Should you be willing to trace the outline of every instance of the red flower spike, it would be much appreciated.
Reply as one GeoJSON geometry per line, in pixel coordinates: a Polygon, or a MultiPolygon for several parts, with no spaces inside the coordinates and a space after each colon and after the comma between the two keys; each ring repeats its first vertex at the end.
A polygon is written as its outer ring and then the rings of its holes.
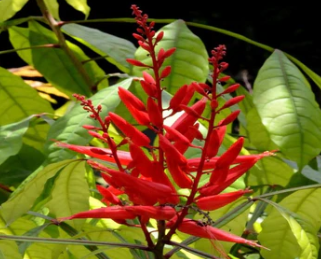
{"type": "Polygon", "coordinates": [[[220,95],[221,95],[234,92],[235,91],[240,87],[240,84],[236,83],[238,84],[234,84],[225,89],[220,95]]]}
{"type": "Polygon", "coordinates": [[[186,95],[185,94],[184,98],[181,103],[183,105],[187,105],[189,103],[193,96],[195,92],[195,90],[193,86],[191,85],[190,84],[187,88],[186,95]]]}
{"type": "Polygon", "coordinates": [[[143,80],[141,80],[140,83],[142,87],[147,94],[148,96],[153,97],[155,98],[157,95],[157,89],[155,84],[150,84],[143,80]]]}
{"type": "Polygon", "coordinates": [[[158,128],[162,128],[163,122],[163,118],[158,106],[153,99],[154,98],[149,97],[147,103],[147,107],[149,118],[151,122],[154,126],[158,128]]]}
{"type": "Polygon", "coordinates": [[[253,191],[249,190],[238,190],[240,191],[235,191],[233,192],[210,196],[199,198],[196,203],[199,209],[209,211],[218,209],[238,199],[247,193],[251,193],[253,191]]]}
{"type": "Polygon", "coordinates": [[[165,153],[167,158],[173,158],[176,162],[177,165],[186,165],[187,161],[187,159],[173,146],[167,138],[160,134],[159,135],[159,143],[160,147],[165,153]]]}
{"type": "Polygon", "coordinates": [[[122,203],[120,199],[114,194],[108,189],[110,188],[104,188],[104,187],[100,185],[96,185],[97,189],[101,194],[103,197],[102,201],[106,203],[108,205],[112,204],[117,205],[122,205],[122,203]]]}
{"type": "MultiPolygon", "coordinates": [[[[106,148],[96,148],[88,146],[80,146],[68,144],[60,142],[55,143],[57,146],[67,148],[73,151],[80,153],[85,154],[91,157],[97,158],[105,161],[112,162],[114,163],[115,161],[111,150],[106,148]]],[[[130,156],[129,152],[121,151],[117,151],[117,155],[121,163],[125,166],[129,164],[132,160],[131,156],[130,156]]]]}
{"type": "Polygon", "coordinates": [[[138,170],[143,176],[148,178],[151,177],[153,171],[152,164],[152,163],[140,147],[136,145],[132,144],[130,144],[129,148],[131,155],[133,159],[134,164],[138,170]]]}
{"type": "Polygon", "coordinates": [[[165,136],[171,141],[178,141],[182,144],[189,146],[190,142],[190,140],[185,136],[176,130],[168,126],[165,125],[163,126],[166,131],[166,135],[165,136]]]}
{"type": "Polygon", "coordinates": [[[230,107],[238,103],[244,99],[246,97],[243,95],[239,96],[229,99],[231,100],[226,101],[224,105],[218,110],[218,112],[222,110],[230,107]]]}
{"type": "MultiPolygon", "coordinates": [[[[172,189],[173,193],[176,193],[176,190],[168,178],[163,169],[163,165],[156,161],[153,161],[152,164],[153,168],[152,173],[153,171],[151,178],[152,176],[152,181],[158,183],[166,185],[172,189]]],[[[172,204],[177,204],[179,203],[179,199],[178,195],[171,195],[173,196],[169,198],[168,202],[172,204]]]]}
{"type": "Polygon", "coordinates": [[[208,158],[212,158],[212,157],[216,156],[216,155],[218,151],[220,146],[218,133],[217,130],[214,129],[211,133],[209,141],[208,149],[207,150],[207,154],[206,154],[208,158]]]}
{"type": "Polygon", "coordinates": [[[175,209],[169,206],[125,206],[124,209],[129,212],[138,216],[140,216],[148,219],[151,218],[158,220],[169,220],[174,217],[176,213],[175,209]]]}
{"type": "Polygon", "coordinates": [[[204,96],[203,98],[192,106],[191,106],[189,110],[192,110],[193,115],[187,114],[189,113],[183,113],[185,114],[181,115],[179,119],[175,121],[175,122],[172,126],[172,127],[183,134],[186,132],[189,126],[193,126],[194,124],[201,115],[203,112],[206,106],[206,99],[204,96]],[[199,116],[194,116],[197,114],[199,116]]]}
{"type": "Polygon", "coordinates": [[[110,112],[109,111],[109,115],[112,121],[125,135],[126,136],[131,139],[132,142],[139,146],[149,146],[150,140],[147,136],[129,123],[121,117],[114,113],[110,112]]]}
{"type": "MultiPolygon", "coordinates": [[[[149,180],[140,179],[128,174],[119,172],[108,168],[104,168],[105,172],[110,175],[111,182],[110,184],[117,188],[122,188],[132,202],[136,204],[145,205],[153,205],[158,202],[161,204],[169,203],[172,199],[172,197],[177,195],[170,187],[163,184],[147,181],[149,180]]],[[[98,163],[89,163],[96,168],[98,163]]],[[[102,175],[104,179],[106,178],[102,175]]]]}
{"type": "Polygon", "coordinates": [[[147,111],[146,110],[144,103],[142,101],[129,91],[119,86],[118,91],[119,96],[129,110],[130,110],[129,107],[131,107],[131,106],[135,108],[135,110],[143,111],[147,111]]]}
{"type": "Polygon", "coordinates": [[[174,113],[180,110],[179,106],[182,102],[186,94],[187,90],[187,85],[183,85],[185,86],[180,87],[176,93],[174,95],[170,101],[169,106],[169,108],[173,110],[173,114],[174,113]]]}
{"type": "Polygon", "coordinates": [[[167,77],[171,72],[171,66],[166,66],[161,73],[160,79],[161,78],[162,79],[167,77]]]}
{"type": "Polygon", "coordinates": [[[202,197],[203,196],[215,195],[221,192],[233,183],[245,173],[254,166],[257,161],[257,159],[252,159],[247,162],[245,162],[230,169],[229,170],[226,178],[224,182],[219,182],[215,181],[215,184],[211,185],[212,184],[208,184],[205,186],[200,188],[199,191],[202,197]]]}
{"type": "Polygon", "coordinates": [[[180,166],[181,165],[178,165],[176,161],[173,157],[167,156],[166,155],[166,160],[168,169],[174,180],[177,185],[181,188],[191,188],[193,182],[182,170],[180,166]]]}
{"type": "MultiPolygon", "coordinates": [[[[189,141],[189,143],[193,143],[192,142],[195,138],[201,140],[203,140],[203,136],[202,135],[199,131],[198,128],[199,128],[199,124],[198,123],[194,125],[189,127],[187,131],[187,132],[184,133],[184,135],[189,141]]],[[[181,141],[178,140],[174,143],[174,147],[182,154],[184,154],[191,145],[188,145],[181,141]]]]}
{"type": "Polygon", "coordinates": [[[227,125],[234,121],[238,116],[240,112],[240,110],[237,110],[233,112],[224,119],[219,122],[218,126],[222,126],[227,125]]]}
{"type": "Polygon", "coordinates": [[[238,140],[229,147],[227,151],[225,151],[221,157],[217,160],[216,166],[210,178],[210,183],[212,184],[220,182],[222,182],[226,179],[227,175],[228,174],[226,174],[230,166],[239,154],[243,146],[244,142],[244,138],[239,138],[238,140]]]}
{"type": "Polygon", "coordinates": [[[151,68],[151,66],[145,64],[137,60],[133,59],[126,59],[126,61],[130,64],[135,66],[142,67],[151,68]]]}
{"type": "Polygon", "coordinates": [[[211,239],[223,241],[236,243],[245,244],[256,247],[258,247],[268,249],[250,240],[245,239],[222,230],[208,225],[205,225],[201,222],[196,221],[188,219],[184,219],[184,220],[177,229],[182,232],[190,235],[208,239],[211,239]]]}
{"type": "Polygon", "coordinates": [[[151,124],[148,113],[143,111],[138,111],[137,109],[135,112],[133,108],[132,110],[128,110],[132,113],[131,114],[136,121],[141,125],[148,126],[146,127],[150,126],[150,122],[151,124]]]}
{"type": "Polygon", "coordinates": [[[224,167],[232,164],[233,162],[239,154],[243,146],[244,142],[244,139],[245,138],[241,137],[235,141],[228,149],[228,150],[223,153],[223,154],[218,160],[216,164],[216,167],[224,167]]]}
{"type": "Polygon", "coordinates": [[[58,221],[62,221],[74,219],[87,218],[101,218],[120,219],[124,219],[122,220],[129,219],[133,219],[137,216],[136,215],[130,212],[125,210],[124,207],[116,206],[112,206],[114,207],[107,207],[95,209],[78,213],[68,217],[59,218],[58,221]]]}

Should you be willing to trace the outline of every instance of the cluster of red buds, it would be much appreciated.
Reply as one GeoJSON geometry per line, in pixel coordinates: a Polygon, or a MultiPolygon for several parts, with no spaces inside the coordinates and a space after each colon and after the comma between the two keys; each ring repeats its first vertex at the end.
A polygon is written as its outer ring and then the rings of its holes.
{"type": "Polygon", "coordinates": [[[119,96],[137,123],[146,127],[153,131],[157,137],[156,145],[151,144],[147,136],[120,116],[110,111],[106,119],[98,117],[102,106],[93,107],[91,101],[79,95],[74,95],[94,119],[98,120],[100,127],[84,126],[91,135],[105,142],[109,148],[71,145],[66,143],[56,143],[60,146],[95,158],[114,163],[118,169],[113,169],[89,159],[88,164],[101,172],[103,179],[108,183],[108,187],[96,186],[107,206],[58,219],[60,221],[81,218],[109,218],[118,223],[141,228],[145,235],[148,246],[152,250],[155,246],[147,229],[150,219],[158,220],[159,243],[168,244],[174,232],[179,231],[198,237],[247,244],[260,247],[257,243],[234,235],[211,226],[209,222],[202,222],[188,218],[191,207],[201,211],[212,211],[224,206],[251,192],[247,189],[222,194],[223,191],[244,174],[260,159],[272,153],[268,152],[261,154],[244,156],[240,154],[244,141],[242,136],[220,156],[217,155],[226,133],[226,126],[237,118],[239,111],[235,111],[219,122],[215,123],[216,114],[240,102],[245,96],[237,96],[225,102],[220,108],[218,98],[235,91],[240,84],[229,85],[223,92],[216,94],[216,83],[225,83],[229,78],[228,76],[218,77],[229,65],[221,61],[226,53],[225,45],[221,45],[213,50],[209,62],[213,65],[212,84],[194,82],[183,86],[173,96],[167,108],[162,106],[162,92],[164,88],[161,83],[171,72],[170,66],[162,67],[164,61],[175,52],[175,48],[167,50],[161,49],[155,54],[155,46],[162,40],[164,33],[160,31],[157,35],[153,29],[154,23],[147,24],[148,17],[133,4],[132,9],[139,27],[133,35],[141,46],[149,55],[153,65],[148,65],[132,58],[127,60],[132,65],[146,68],[140,83],[148,96],[146,104],[129,91],[119,87],[119,96]],[[122,133],[123,140],[116,145],[108,130],[111,123],[122,133]],[[187,159],[183,154],[191,147],[202,150],[199,158],[187,159]],[[164,125],[164,120],[178,113],[182,114],[171,126],[164,125]],[[208,125],[206,137],[201,134],[199,120],[203,120],[208,125]],[[180,188],[188,189],[190,194],[186,197],[180,196],[177,191],[180,188]],[[201,94],[202,98],[189,106],[195,92],[201,94]],[[210,115],[206,117],[201,116],[207,106],[210,110],[210,115]],[[201,184],[200,178],[207,175],[209,180],[206,184],[201,184]],[[128,145],[129,152],[118,150],[122,145],[128,145]],[[196,139],[204,144],[198,147],[192,143],[196,139]],[[139,221],[138,225],[132,222],[136,217],[139,221]],[[166,118],[163,111],[170,111],[166,118]]]}

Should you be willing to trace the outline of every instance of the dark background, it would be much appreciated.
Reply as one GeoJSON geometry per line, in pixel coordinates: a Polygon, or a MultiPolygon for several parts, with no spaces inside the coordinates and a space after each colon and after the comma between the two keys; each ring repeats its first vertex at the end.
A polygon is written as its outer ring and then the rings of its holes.
{"type": "MultiPolygon", "coordinates": [[[[189,2],[173,1],[134,1],[87,0],[92,10],[88,19],[122,17],[132,17],[130,8],[131,4],[136,4],[152,18],[176,18],[210,25],[232,31],[264,44],[280,49],[296,57],[315,72],[321,75],[321,49],[319,37],[320,31],[320,20],[317,6],[300,2],[290,5],[276,5],[270,4],[241,1],[236,2],[232,1],[193,1],[189,2]]],[[[259,69],[270,54],[269,52],[236,39],[222,34],[201,29],[190,27],[191,30],[201,38],[209,51],[219,44],[226,44],[228,51],[226,61],[230,63],[228,73],[240,80],[241,71],[248,71],[251,84],[259,69]]],[[[136,25],[128,23],[88,23],[87,25],[132,41],[137,45],[131,34],[135,31],[136,25]]],[[[62,0],[60,0],[60,15],[62,20],[72,20],[83,19],[84,15],[71,7],[62,0]]],[[[8,68],[24,65],[17,55],[13,53],[0,56],[0,66],[8,68]]],[[[30,0],[26,5],[14,18],[40,14],[35,0],[30,0]]],[[[3,32],[0,36],[0,50],[10,49],[13,47],[9,44],[7,33],[3,32]]],[[[101,66],[105,69],[109,69],[108,64],[102,63],[101,66]]],[[[164,24],[156,26],[157,30],[164,24]]],[[[314,87],[315,92],[319,90],[314,87]]]]}

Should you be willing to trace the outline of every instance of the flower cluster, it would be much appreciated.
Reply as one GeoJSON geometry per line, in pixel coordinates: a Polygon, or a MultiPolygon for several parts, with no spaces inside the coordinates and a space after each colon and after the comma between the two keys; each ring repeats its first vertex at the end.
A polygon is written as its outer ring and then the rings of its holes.
{"type": "Polygon", "coordinates": [[[149,25],[146,16],[133,4],[132,9],[139,27],[133,35],[138,41],[138,43],[149,55],[152,64],[147,64],[135,59],[126,60],[132,65],[146,68],[140,81],[141,86],[148,96],[145,103],[127,90],[119,87],[119,96],[137,123],[146,127],[153,131],[157,137],[156,143],[152,144],[147,136],[120,116],[110,111],[106,118],[100,118],[101,105],[95,108],[90,101],[79,95],[75,95],[92,117],[100,122],[100,127],[84,126],[92,136],[104,141],[110,148],[100,148],[71,145],[66,143],[56,143],[60,146],[95,158],[114,163],[117,168],[112,168],[88,159],[88,164],[101,172],[103,179],[108,183],[108,187],[97,186],[107,207],[95,209],[59,219],[59,221],[81,218],[110,218],[118,223],[140,227],[145,234],[148,245],[151,250],[155,247],[147,228],[150,219],[154,219],[163,224],[158,224],[159,238],[158,243],[167,244],[177,230],[194,236],[259,246],[258,244],[213,227],[207,222],[201,222],[187,218],[190,208],[195,208],[199,211],[208,211],[215,210],[232,202],[251,191],[247,189],[222,194],[221,192],[243,175],[260,159],[272,154],[268,152],[262,154],[245,156],[239,155],[245,139],[240,138],[221,155],[217,156],[219,148],[222,144],[226,131],[226,126],[237,118],[239,111],[235,111],[219,122],[215,123],[216,114],[241,101],[245,96],[237,96],[227,101],[220,108],[218,100],[221,96],[234,92],[240,84],[231,85],[218,95],[216,89],[216,84],[226,82],[230,77],[220,75],[229,65],[222,60],[226,52],[225,46],[221,45],[213,50],[209,62],[213,65],[212,78],[213,85],[195,82],[181,87],[173,96],[167,108],[162,105],[162,80],[171,73],[171,66],[164,67],[162,63],[175,52],[175,48],[155,52],[155,47],[163,38],[164,32],[155,33],[153,21],[149,25]],[[109,128],[112,123],[124,137],[118,145],[109,134],[109,128]],[[187,159],[183,154],[190,148],[200,149],[200,158],[187,159]],[[182,115],[170,126],[163,124],[166,118],[176,115],[178,112],[182,115]],[[208,125],[206,136],[201,135],[199,119],[208,125]],[[188,197],[181,197],[177,191],[180,187],[190,191],[188,197]],[[199,100],[189,105],[196,92],[202,96],[199,100]],[[201,116],[207,106],[211,114],[207,117],[201,116]],[[129,152],[118,150],[122,145],[128,145],[129,152]],[[202,185],[200,179],[208,175],[208,182],[202,185]],[[196,139],[204,145],[198,146],[192,143],[196,139]],[[132,223],[135,218],[139,219],[139,225],[132,223]],[[165,117],[165,110],[169,115],[165,117]]]}

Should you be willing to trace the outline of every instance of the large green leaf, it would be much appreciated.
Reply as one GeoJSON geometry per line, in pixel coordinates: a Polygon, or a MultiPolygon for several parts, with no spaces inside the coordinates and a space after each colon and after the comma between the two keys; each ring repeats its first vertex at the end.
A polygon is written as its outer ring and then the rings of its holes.
{"type": "Polygon", "coordinates": [[[261,250],[262,256],[266,259],[293,258],[308,259],[314,259],[318,258],[319,241],[317,235],[321,225],[321,202],[320,197],[321,193],[321,189],[307,189],[298,191],[287,197],[279,203],[280,208],[274,208],[270,214],[262,223],[262,231],[259,235],[259,240],[261,244],[272,250],[269,251],[261,250]]]}
{"type": "Polygon", "coordinates": [[[18,251],[18,247],[15,241],[7,240],[0,240],[0,259],[21,259],[23,258],[21,254],[18,251]]]}
{"type": "MultiPolygon", "coordinates": [[[[51,194],[52,198],[46,206],[51,210],[49,211],[57,217],[65,217],[70,216],[76,213],[89,210],[89,188],[85,176],[85,161],[75,161],[66,166],[60,173],[58,177],[55,181],[51,194]]],[[[82,225],[84,223],[83,220],[74,220],[69,222],[78,230],[82,225]]]]}
{"type": "Polygon", "coordinates": [[[103,32],[99,30],[76,24],[67,24],[62,27],[64,32],[102,56],[107,56],[106,59],[111,63],[117,66],[121,70],[126,73],[130,72],[129,71],[129,65],[126,60],[128,58],[133,58],[136,50],[135,46],[129,41],[107,33],[103,32]]]}
{"type": "MultiPolygon", "coordinates": [[[[23,28],[15,26],[13,26],[8,29],[9,34],[9,38],[11,43],[15,49],[28,48],[30,47],[29,36],[29,31],[27,28],[23,28]]],[[[17,51],[17,54],[27,63],[31,65],[33,65],[32,60],[31,50],[25,49],[27,50],[17,51]]]]}
{"type": "Polygon", "coordinates": [[[14,221],[20,216],[25,213],[31,208],[38,197],[41,194],[45,184],[49,178],[53,177],[60,170],[69,164],[73,160],[66,160],[57,163],[51,164],[46,167],[40,171],[34,173],[28,177],[25,181],[13,194],[8,201],[2,204],[1,212],[4,219],[8,225],[14,221]]]}
{"type": "MultiPolygon", "coordinates": [[[[83,66],[85,75],[88,79],[87,82],[84,78],[81,73],[76,67],[72,59],[74,58],[79,60],[79,62],[84,61],[89,59],[79,47],[74,44],[67,42],[70,53],[67,54],[62,48],[35,48],[31,50],[33,64],[36,69],[51,83],[64,92],[70,95],[74,93],[83,94],[87,96],[91,95],[91,87],[104,76],[104,73],[95,62],[86,62],[83,66]],[[88,80],[92,83],[88,84],[88,80]]],[[[29,24],[29,33],[30,45],[54,44],[58,44],[58,40],[55,34],[35,21],[31,21],[29,24]]],[[[106,81],[104,80],[100,83],[107,87],[106,81]]]]}
{"type": "Polygon", "coordinates": [[[278,146],[283,154],[288,158],[297,162],[300,169],[321,151],[321,113],[308,83],[297,67],[291,63],[281,51],[276,50],[267,60],[259,72],[254,84],[253,101],[261,118],[262,122],[270,136],[271,140],[278,146]]]}
{"type": "MultiPolygon", "coordinates": [[[[52,139],[54,139],[65,142],[70,144],[87,145],[92,138],[82,126],[88,124],[94,125],[94,124],[98,126],[97,122],[90,118],[87,111],[83,110],[82,106],[76,105],[71,111],[64,116],[59,119],[54,123],[50,129],[46,145],[46,151],[48,155],[48,162],[60,161],[68,158],[72,158],[75,154],[63,149],[56,146],[52,139]]],[[[101,104],[103,108],[100,114],[103,119],[109,112],[114,110],[118,105],[120,103],[120,99],[118,95],[118,86],[128,89],[133,79],[130,78],[118,84],[104,89],[100,91],[91,98],[92,101],[95,106],[101,104]]]]}
{"type": "Polygon", "coordinates": [[[33,116],[30,116],[25,119],[19,122],[3,126],[0,127],[0,165],[7,159],[11,156],[15,155],[19,152],[21,148],[23,143],[22,140],[23,135],[27,130],[29,126],[29,123],[33,116]]]}
{"type": "MultiPolygon", "coordinates": [[[[23,235],[29,231],[37,227],[37,225],[32,221],[27,219],[21,218],[18,219],[14,222],[8,227],[3,219],[3,215],[0,214],[0,233],[3,233],[7,235],[23,235]]],[[[51,254],[53,253],[52,248],[54,246],[50,245],[41,243],[33,243],[26,251],[23,258],[29,258],[46,259],[51,258],[51,254]]],[[[43,232],[39,233],[41,234],[38,233],[40,238],[47,238],[50,236],[43,232]]],[[[14,257],[10,257],[7,259],[12,258],[16,258],[14,257]]],[[[2,242],[1,240],[0,243],[2,242]]],[[[14,251],[9,251],[12,252],[14,251]]]]}
{"type": "Polygon", "coordinates": [[[34,114],[38,114],[46,112],[53,113],[53,111],[49,103],[38,95],[37,91],[32,88],[23,81],[20,77],[16,76],[9,72],[5,69],[0,67],[0,125],[10,124],[11,123],[16,122],[34,114]]]}
{"type": "Polygon", "coordinates": [[[86,20],[88,16],[90,11],[90,7],[87,4],[87,0],[66,0],[67,3],[77,10],[83,13],[84,15],[85,13],[86,18],[86,20]]]}
{"type": "MultiPolygon", "coordinates": [[[[156,45],[156,54],[161,47],[165,50],[175,47],[176,49],[175,53],[165,61],[162,67],[170,65],[172,69],[170,75],[162,81],[162,86],[166,87],[167,91],[173,95],[183,84],[189,84],[194,81],[201,82],[205,82],[208,74],[208,55],[205,47],[202,41],[190,31],[183,20],[178,20],[163,27],[159,31],[164,31],[164,38],[156,45]]],[[[150,65],[152,64],[151,60],[146,51],[140,47],[137,50],[135,54],[136,59],[150,65]]],[[[135,66],[132,73],[137,76],[141,76],[143,69],[135,66]]]]}
{"type": "Polygon", "coordinates": [[[247,184],[251,186],[266,185],[277,185],[285,187],[289,182],[295,171],[290,166],[280,159],[275,157],[265,157],[256,163],[256,165],[251,168],[247,180],[247,184]]]}
{"type": "Polygon", "coordinates": [[[2,22],[9,19],[15,15],[15,13],[16,13],[21,10],[24,5],[29,1],[27,0],[3,0],[1,1],[0,2],[0,11],[1,9],[0,16],[0,22],[2,22]]]}

